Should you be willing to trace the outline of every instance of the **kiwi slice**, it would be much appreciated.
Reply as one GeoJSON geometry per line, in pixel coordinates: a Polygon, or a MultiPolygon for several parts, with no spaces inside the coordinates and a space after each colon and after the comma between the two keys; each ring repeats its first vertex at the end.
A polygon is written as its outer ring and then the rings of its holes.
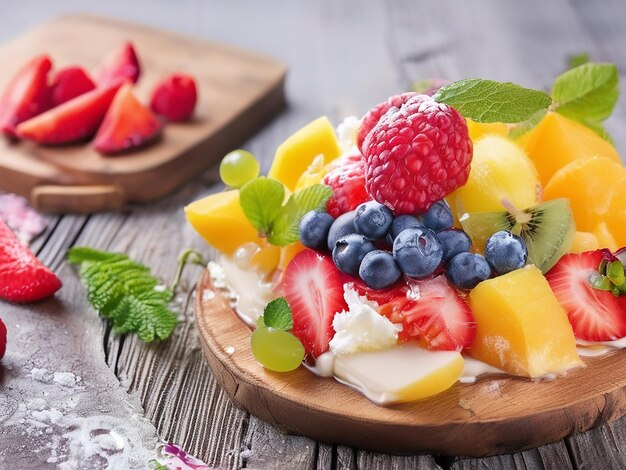
{"type": "Polygon", "coordinates": [[[565,254],[571,246],[576,229],[568,199],[554,199],[523,210],[515,208],[507,201],[503,199],[503,205],[508,210],[500,212],[483,212],[464,214],[460,219],[462,227],[471,238],[475,246],[482,251],[489,236],[498,231],[507,230],[522,237],[526,242],[528,250],[528,264],[535,264],[544,274],[554,266],[561,256],[565,254]]]}

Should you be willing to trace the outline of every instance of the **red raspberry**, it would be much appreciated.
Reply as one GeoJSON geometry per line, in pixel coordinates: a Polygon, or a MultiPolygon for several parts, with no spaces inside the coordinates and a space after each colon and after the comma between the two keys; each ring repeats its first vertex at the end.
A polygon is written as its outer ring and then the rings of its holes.
{"type": "Polygon", "coordinates": [[[332,168],[324,177],[323,182],[332,188],[334,193],[327,205],[327,210],[330,215],[335,218],[342,214],[352,210],[362,203],[371,199],[365,187],[364,159],[356,150],[355,152],[342,156],[330,164],[332,168]]]}
{"type": "Polygon", "coordinates": [[[184,121],[190,119],[196,106],[198,94],[195,80],[192,76],[183,74],[173,74],[157,84],[153,90],[151,101],[151,107],[153,112],[163,116],[168,120],[173,122],[184,121]]]}
{"type": "Polygon", "coordinates": [[[436,102],[428,95],[418,95],[408,100],[399,110],[390,110],[369,133],[363,144],[365,160],[366,187],[373,199],[388,206],[396,214],[420,214],[426,212],[433,203],[443,198],[465,183],[469,176],[472,153],[472,146],[465,119],[453,108],[436,102]]]}
{"type": "Polygon", "coordinates": [[[369,133],[379,121],[382,116],[392,107],[399,108],[411,98],[417,95],[417,93],[411,92],[392,96],[385,101],[380,103],[366,113],[358,130],[356,139],[359,150],[363,153],[363,142],[369,133]]]}

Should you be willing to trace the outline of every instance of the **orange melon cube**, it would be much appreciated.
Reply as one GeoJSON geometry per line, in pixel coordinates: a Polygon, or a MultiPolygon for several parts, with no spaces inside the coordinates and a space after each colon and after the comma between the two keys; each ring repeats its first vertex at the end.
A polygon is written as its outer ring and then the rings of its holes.
{"type": "Polygon", "coordinates": [[[551,177],[561,168],[578,158],[595,156],[604,157],[619,163],[621,158],[614,147],[591,130],[583,125],[550,111],[536,127],[521,140],[528,156],[534,163],[542,184],[547,184],[551,177]]]}
{"type": "Polygon", "coordinates": [[[560,305],[541,271],[533,265],[523,268],[498,277],[481,282],[469,295],[471,309],[476,320],[477,334],[469,353],[474,357],[512,374],[534,378],[565,371],[583,364],[577,353],[575,338],[566,313],[560,305]]]}

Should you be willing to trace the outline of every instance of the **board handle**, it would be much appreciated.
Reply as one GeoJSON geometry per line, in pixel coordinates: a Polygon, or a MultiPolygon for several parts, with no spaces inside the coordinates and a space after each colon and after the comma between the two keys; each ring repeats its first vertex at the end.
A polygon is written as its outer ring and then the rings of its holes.
{"type": "Polygon", "coordinates": [[[123,189],[118,186],[110,185],[69,186],[57,185],[43,185],[32,188],[30,199],[31,205],[42,212],[61,213],[73,213],[86,214],[110,210],[118,211],[123,208],[125,200],[123,189]]]}

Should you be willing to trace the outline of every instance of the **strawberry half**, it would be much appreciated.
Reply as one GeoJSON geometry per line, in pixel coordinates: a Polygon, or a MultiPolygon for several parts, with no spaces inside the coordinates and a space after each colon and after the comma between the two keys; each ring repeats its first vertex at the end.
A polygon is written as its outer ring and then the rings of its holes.
{"type": "Polygon", "coordinates": [[[137,83],[141,72],[141,68],[139,60],[132,42],[125,42],[122,47],[107,57],[94,74],[95,80],[99,86],[107,86],[121,79],[128,79],[133,83],[137,83]]]}
{"type": "Polygon", "coordinates": [[[92,90],[97,87],[87,73],[83,68],[74,66],[75,67],[67,67],[60,70],[55,74],[50,86],[52,102],[53,106],[57,106],[92,90]]]}
{"type": "Polygon", "coordinates": [[[610,292],[596,289],[589,284],[589,276],[597,272],[600,264],[605,256],[602,250],[598,250],[579,254],[566,254],[558,262],[546,275],[548,281],[557,299],[566,312],[576,337],[588,341],[606,341],[615,340],[626,336],[626,296],[616,297],[610,292]]]}
{"type": "Polygon", "coordinates": [[[47,81],[47,77],[52,65],[50,58],[46,54],[34,58],[21,68],[11,80],[0,99],[0,131],[11,137],[16,137],[15,129],[18,124],[31,118],[45,111],[51,107],[50,91],[47,81]]]}
{"type": "Polygon", "coordinates": [[[7,337],[7,330],[5,325],[1,319],[0,320],[0,359],[2,359],[6,351],[7,337]]]}
{"type": "Polygon", "coordinates": [[[365,176],[364,161],[359,151],[353,153],[345,155],[330,163],[328,172],[323,179],[323,183],[329,186],[333,189],[333,195],[329,200],[327,204],[327,210],[330,215],[336,218],[342,214],[353,210],[362,203],[372,199],[365,189],[365,176]]]}
{"type": "Polygon", "coordinates": [[[476,335],[475,322],[469,307],[465,301],[449,283],[444,274],[427,280],[411,281],[411,287],[403,282],[393,288],[378,291],[370,289],[360,282],[354,282],[355,289],[362,295],[378,303],[380,308],[380,313],[386,316],[394,323],[399,323],[403,324],[403,329],[399,334],[399,341],[405,341],[416,338],[421,339],[429,349],[442,350],[454,350],[458,351],[470,347],[476,335]]]}
{"type": "Polygon", "coordinates": [[[100,87],[79,96],[63,104],[18,125],[17,134],[21,137],[32,140],[41,144],[57,145],[84,140],[94,135],[101,123],[122,82],[121,81],[107,87],[100,87]]]}
{"type": "Polygon", "coordinates": [[[159,135],[161,128],[161,123],[155,115],[134,96],[131,83],[127,83],[119,89],[96,135],[93,145],[96,151],[106,154],[117,153],[144,145],[155,139],[159,135]]]}
{"type": "Polygon", "coordinates": [[[332,324],[335,314],[348,308],[344,300],[343,283],[343,276],[338,270],[329,256],[322,255],[312,250],[307,249],[297,254],[286,268],[283,281],[283,287],[286,298],[291,308],[293,317],[293,328],[292,332],[303,344],[306,352],[316,357],[328,351],[330,341],[334,335],[332,324]]]}
{"type": "Polygon", "coordinates": [[[0,220],[0,298],[17,303],[26,303],[41,300],[54,294],[62,285],[58,277],[38,260],[27,247],[20,242],[4,222],[0,220]]]}
{"type": "Polygon", "coordinates": [[[187,120],[192,117],[197,100],[197,89],[195,81],[192,76],[183,74],[173,74],[163,80],[156,85],[153,91],[151,101],[151,107],[154,112],[165,117],[168,120],[174,122],[187,120]]]}

